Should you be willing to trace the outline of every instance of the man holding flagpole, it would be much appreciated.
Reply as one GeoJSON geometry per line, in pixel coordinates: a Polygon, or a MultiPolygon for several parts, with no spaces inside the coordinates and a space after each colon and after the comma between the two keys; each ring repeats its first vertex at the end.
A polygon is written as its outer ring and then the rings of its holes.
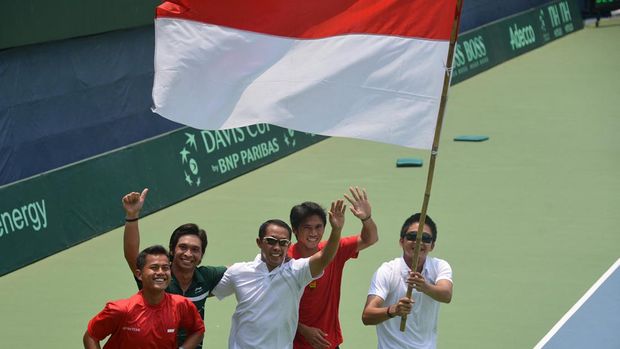
{"type": "Polygon", "coordinates": [[[416,213],[406,220],[401,229],[399,243],[403,252],[402,257],[383,263],[373,276],[362,316],[362,320],[365,325],[377,325],[378,349],[435,349],[437,344],[437,324],[440,303],[450,303],[453,289],[452,270],[447,261],[427,255],[434,249],[437,238],[437,226],[427,214],[423,230],[419,228],[420,214],[416,213]],[[417,234],[422,234],[420,250],[418,256],[417,270],[411,270],[417,234]],[[405,332],[401,332],[399,326],[402,316],[411,315],[406,322],[405,332]],[[412,299],[405,296],[408,285],[414,288],[412,299]]]}

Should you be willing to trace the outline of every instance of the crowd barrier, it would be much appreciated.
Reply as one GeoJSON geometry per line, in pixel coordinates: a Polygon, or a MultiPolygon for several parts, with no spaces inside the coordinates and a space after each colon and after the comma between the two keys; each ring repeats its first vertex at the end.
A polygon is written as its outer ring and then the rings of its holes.
{"type": "Polygon", "coordinates": [[[122,194],[145,187],[151,188],[149,199],[142,211],[144,216],[260,167],[326,138],[266,124],[260,124],[235,129],[212,131],[201,131],[186,127],[115,151],[0,188],[0,276],[124,224],[121,202],[122,194]]]}
{"type": "Polygon", "coordinates": [[[537,48],[573,32],[583,28],[583,23],[579,9],[574,0],[562,0],[548,3],[460,34],[455,50],[453,65],[452,84],[455,84],[491,68],[501,63],[537,48]]]}

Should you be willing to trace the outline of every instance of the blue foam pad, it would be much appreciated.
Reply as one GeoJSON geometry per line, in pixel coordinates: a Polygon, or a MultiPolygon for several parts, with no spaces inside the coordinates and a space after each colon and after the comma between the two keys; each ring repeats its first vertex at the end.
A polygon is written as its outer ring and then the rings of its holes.
{"type": "Polygon", "coordinates": [[[423,161],[421,159],[415,158],[399,158],[398,160],[397,158],[396,166],[399,167],[420,167],[423,165],[423,161]]]}
{"type": "Polygon", "coordinates": [[[474,142],[480,142],[485,141],[489,139],[489,137],[484,135],[462,135],[454,138],[454,141],[474,142]]]}

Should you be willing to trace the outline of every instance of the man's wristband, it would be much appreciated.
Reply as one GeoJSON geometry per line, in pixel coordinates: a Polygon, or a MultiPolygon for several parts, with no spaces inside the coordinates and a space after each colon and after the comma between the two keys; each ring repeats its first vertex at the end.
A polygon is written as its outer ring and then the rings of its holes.
{"type": "Polygon", "coordinates": [[[365,218],[361,219],[362,222],[364,222],[370,219],[371,217],[371,215],[369,215],[365,218]]]}
{"type": "Polygon", "coordinates": [[[125,218],[125,222],[133,222],[138,221],[139,217],[135,217],[137,218],[125,218]]]}
{"type": "Polygon", "coordinates": [[[389,310],[390,310],[390,306],[389,305],[386,309],[386,311],[388,318],[394,318],[395,316],[395,314],[391,314],[389,310]]]}

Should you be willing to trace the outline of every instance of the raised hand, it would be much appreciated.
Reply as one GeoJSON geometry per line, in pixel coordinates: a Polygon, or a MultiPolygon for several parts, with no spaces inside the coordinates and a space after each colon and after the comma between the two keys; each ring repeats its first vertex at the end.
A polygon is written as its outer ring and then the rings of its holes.
{"type": "Polygon", "coordinates": [[[331,203],[331,207],[329,213],[329,217],[330,225],[335,229],[342,229],[344,225],[345,218],[344,217],[346,206],[344,203],[344,200],[337,200],[331,203]]]}
{"type": "Polygon", "coordinates": [[[132,192],[125,195],[122,199],[123,207],[126,213],[126,218],[131,219],[138,218],[141,210],[144,204],[144,202],[148,193],[148,188],[146,188],[140,193],[136,192],[132,192]]]}
{"type": "Polygon", "coordinates": [[[313,254],[310,258],[309,262],[310,266],[310,270],[312,277],[316,277],[321,274],[334,257],[338,249],[341,234],[344,223],[344,217],[346,206],[343,200],[338,200],[331,203],[331,207],[329,213],[329,218],[331,229],[330,235],[324,248],[313,254]]]}
{"type": "Polygon", "coordinates": [[[368,200],[367,194],[365,189],[361,189],[357,187],[350,187],[349,190],[351,194],[351,197],[346,194],[344,196],[351,204],[350,209],[353,214],[358,218],[363,221],[368,220],[371,216],[371,206],[368,200]]]}

